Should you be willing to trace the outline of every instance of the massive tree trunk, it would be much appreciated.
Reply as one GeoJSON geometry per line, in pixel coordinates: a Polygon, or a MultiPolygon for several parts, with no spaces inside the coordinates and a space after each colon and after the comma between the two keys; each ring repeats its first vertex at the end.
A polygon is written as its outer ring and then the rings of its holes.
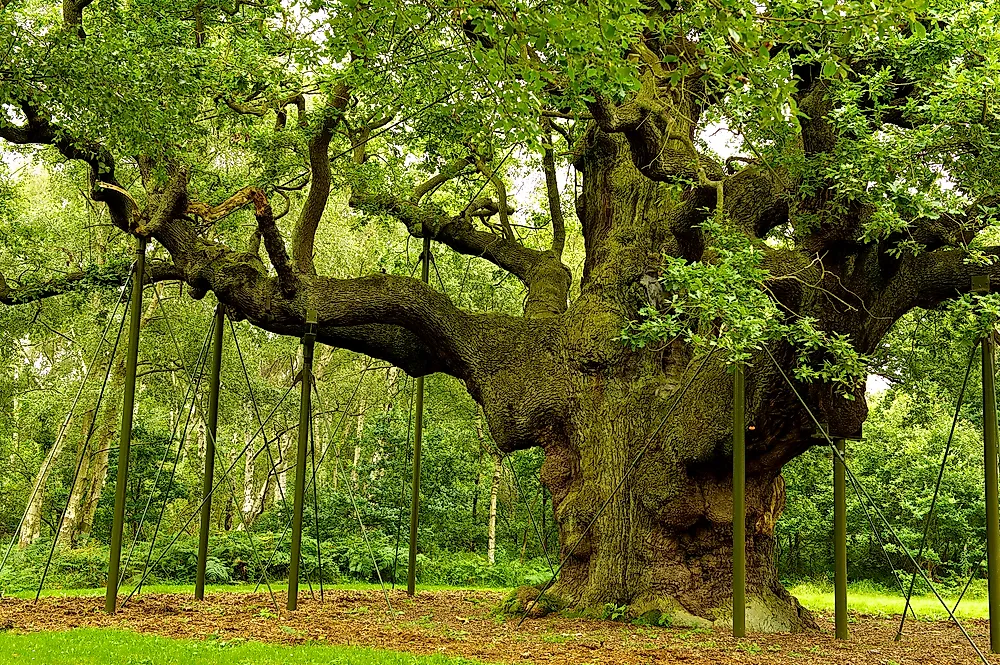
{"type": "MultiPolygon", "coordinates": [[[[577,165],[584,175],[584,188],[578,206],[590,252],[584,270],[584,294],[568,311],[556,346],[538,366],[554,366],[552,403],[543,408],[557,410],[546,431],[534,426],[536,441],[546,449],[542,480],[552,494],[563,557],[570,557],[550,595],[568,605],[599,609],[606,603],[630,606],[634,614],[657,610],[674,615],[676,620],[723,619],[731,612],[732,527],[731,376],[715,358],[695,377],[701,358],[693,362],[689,351],[678,345],[659,351],[632,352],[615,339],[643,301],[635,289],[641,277],[658,271],[657,241],[676,218],[678,203],[665,187],[643,177],[634,165],[628,144],[621,138],[594,131],[587,152],[577,165]],[[681,402],[664,423],[659,422],[677,399],[681,402]],[[695,383],[682,395],[685,383],[695,383]]],[[[800,417],[784,423],[772,405],[765,407],[763,393],[791,398],[760,359],[748,372],[748,422],[757,426],[750,434],[747,503],[749,628],[756,630],[797,630],[813,624],[810,619],[778,582],[774,552],[774,525],[785,503],[780,464],[810,445],[807,423],[800,417]]],[[[509,400],[490,395],[483,402],[497,441],[507,448],[521,447],[498,421],[509,400]]],[[[533,423],[545,422],[546,416],[531,405],[533,423]]]]}
{"type": "MultiPolygon", "coordinates": [[[[569,438],[548,442],[542,478],[553,497],[562,557],[570,556],[557,582],[549,593],[557,603],[598,610],[605,604],[628,605],[635,616],[654,610],[671,615],[677,623],[724,619],[731,613],[732,534],[731,385],[723,368],[716,368],[715,383],[697,382],[676,417],[670,417],[647,450],[646,445],[669,400],[651,399],[633,386],[652,377],[628,372],[615,378],[612,371],[592,378],[573,395],[589,407],[574,412],[569,438]]],[[[776,574],[774,527],[784,505],[784,484],[776,468],[756,470],[752,464],[747,479],[747,515],[748,625],[752,630],[787,631],[812,626],[811,619],[784,590],[776,574]]]]}

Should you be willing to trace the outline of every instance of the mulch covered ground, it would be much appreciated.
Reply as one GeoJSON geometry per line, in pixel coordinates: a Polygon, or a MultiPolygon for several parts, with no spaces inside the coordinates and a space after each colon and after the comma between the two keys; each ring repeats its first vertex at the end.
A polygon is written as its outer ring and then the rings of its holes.
{"type": "MultiPolygon", "coordinates": [[[[28,600],[0,599],[0,629],[21,631],[58,630],[80,627],[116,627],[166,636],[224,640],[249,639],[290,644],[307,641],[379,648],[422,654],[438,653],[506,663],[543,663],[552,665],[678,663],[697,665],[712,663],[836,663],[864,665],[950,664],[981,663],[956,626],[941,622],[908,622],[907,636],[900,642],[892,641],[897,620],[857,616],[852,626],[852,642],[835,641],[829,617],[824,617],[821,635],[754,635],[740,641],[720,629],[714,631],[639,627],[624,623],[552,617],[528,620],[518,629],[516,620],[499,619],[493,611],[503,599],[502,593],[475,591],[420,592],[413,599],[398,591],[390,593],[391,615],[380,591],[329,591],[323,604],[304,593],[296,613],[285,612],[280,595],[278,613],[267,594],[213,594],[202,604],[182,595],[149,595],[133,600],[114,617],[103,614],[103,598],[43,598],[37,605],[28,600]]],[[[984,653],[988,652],[987,622],[968,621],[966,626],[984,653]]],[[[1000,665],[1000,656],[989,661],[1000,665]]]]}

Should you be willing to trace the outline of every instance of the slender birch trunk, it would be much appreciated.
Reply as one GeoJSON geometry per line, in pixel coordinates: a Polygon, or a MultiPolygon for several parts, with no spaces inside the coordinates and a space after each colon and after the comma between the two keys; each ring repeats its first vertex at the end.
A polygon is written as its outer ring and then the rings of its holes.
{"type": "Polygon", "coordinates": [[[488,528],[488,542],[487,557],[490,564],[495,564],[496,538],[497,504],[502,472],[502,457],[497,454],[494,458],[494,470],[491,487],[490,496],[490,502],[488,528]]]}

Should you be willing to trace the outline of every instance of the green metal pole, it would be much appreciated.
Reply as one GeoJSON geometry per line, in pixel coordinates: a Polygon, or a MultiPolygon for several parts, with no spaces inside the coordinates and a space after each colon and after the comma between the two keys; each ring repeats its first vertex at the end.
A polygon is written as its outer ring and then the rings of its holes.
{"type": "MultiPolygon", "coordinates": [[[[835,633],[837,639],[846,640],[850,638],[849,633],[847,609],[847,521],[846,498],[846,472],[844,463],[838,457],[834,456],[833,476],[834,480],[834,541],[835,575],[835,633]]],[[[846,440],[842,438],[837,438],[834,443],[842,456],[846,451],[846,440]]]]}
{"type": "Polygon", "coordinates": [[[111,615],[117,611],[117,594],[120,571],[121,553],[130,448],[135,399],[136,375],[145,265],[146,239],[139,236],[135,269],[133,278],[130,309],[129,336],[126,361],[126,370],[115,494],[115,501],[111,539],[111,546],[106,593],[105,611],[111,615]]]}
{"type": "MultiPolygon", "coordinates": [[[[994,329],[992,325],[981,341],[984,430],[984,468],[987,540],[986,544],[991,652],[1000,654],[1000,511],[998,483],[998,431],[995,380],[995,368],[994,329]]],[[[985,294],[990,292],[990,278],[986,274],[972,277],[972,292],[985,294]]]]}
{"type": "Polygon", "coordinates": [[[200,523],[195,595],[196,600],[204,600],[205,581],[212,508],[212,494],[214,483],[214,469],[215,465],[219,399],[225,318],[224,306],[220,302],[216,308],[215,313],[212,362],[210,372],[208,412],[206,426],[206,446],[203,479],[203,498],[200,523]]]}
{"type": "Polygon", "coordinates": [[[746,633],[745,619],[746,563],[746,546],[745,523],[746,516],[745,499],[745,387],[744,367],[741,363],[734,366],[733,438],[733,633],[735,637],[744,637],[746,633]]]}
{"type": "MultiPolygon", "coordinates": [[[[419,505],[421,452],[423,420],[424,388],[424,376],[416,378],[416,403],[415,410],[413,463],[411,489],[411,512],[407,580],[407,593],[412,597],[415,593],[417,541],[419,505]]],[[[424,283],[428,283],[429,279],[430,249],[430,238],[425,236],[423,242],[421,278],[424,283]]]]}
{"type": "Polygon", "coordinates": [[[314,342],[316,338],[317,312],[309,309],[306,318],[306,331],[302,338],[303,358],[303,366],[301,374],[301,392],[294,491],[293,500],[292,533],[288,584],[287,609],[291,611],[296,609],[297,602],[303,521],[306,463],[310,426],[312,370],[314,342]]]}
{"type": "Polygon", "coordinates": [[[992,653],[1000,653],[1000,505],[998,505],[998,449],[997,410],[994,377],[995,373],[994,344],[991,330],[982,340],[982,366],[984,421],[984,452],[987,537],[989,610],[990,620],[990,644],[992,653]]]}

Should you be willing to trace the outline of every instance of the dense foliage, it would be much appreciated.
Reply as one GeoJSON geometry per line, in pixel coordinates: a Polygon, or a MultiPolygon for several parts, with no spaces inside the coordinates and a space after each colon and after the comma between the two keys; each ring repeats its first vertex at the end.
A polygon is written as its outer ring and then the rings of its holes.
{"type": "MultiPolygon", "coordinates": [[[[949,437],[951,445],[921,562],[930,578],[961,586],[970,576],[984,576],[985,506],[983,495],[983,414],[980,358],[976,334],[969,334],[978,324],[968,320],[966,303],[958,303],[947,309],[908,317],[897,325],[882,351],[878,364],[884,391],[868,395],[871,409],[862,440],[848,442],[847,461],[912,553],[919,549],[949,437]],[[970,373],[956,421],[955,415],[967,369],[970,373]]],[[[788,507],[778,527],[779,565],[787,578],[831,577],[833,568],[833,538],[832,452],[821,444],[786,467],[784,475],[787,483],[788,507]]],[[[879,524],[867,502],[862,503],[849,485],[848,494],[849,568],[854,579],[873,579],[893,589],[897,585],[892,573],[912,572],[912,565],[881,524],[878,536],[872,531],[870,519],[879,524]],[[879,537],[887,543],[885,556],[879,537]]]]}

